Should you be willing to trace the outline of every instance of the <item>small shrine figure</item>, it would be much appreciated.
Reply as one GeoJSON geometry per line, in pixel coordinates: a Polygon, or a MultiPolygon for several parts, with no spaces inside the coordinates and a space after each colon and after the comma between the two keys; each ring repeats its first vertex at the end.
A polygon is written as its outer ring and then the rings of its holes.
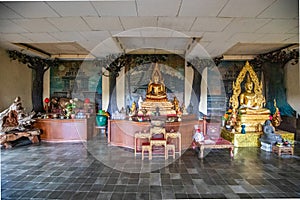
{"type": "Polygon", "coordinates": [[[130,111],[130,113],[128,113],[132,116],[135,115],[137,109],[136,106],[136,102],[134,101],[131,106],[130,111]]]}
{"type": "Polygon", "coordinates": [[[176,97],[175,95],[173,102],[174,108],[174,109],[177,113],[179,110],[179,102],[177,98],[176,97]]]}
{"type": "Polygon", "coordinates": [[[8,114],[8,115],[3,117],[3,122],[2,127],[17,127],[18,125],[18,119],[17,112],[15,110],[11,110],[8,114]]]}
{"type": "Polygon", "coordinates": [[[237,120],[237,114],[235,110],[236,109],[232,109],[232,113],[231,113],[229,121],[229,125],[233,128],[236,124],[237,120]]]}
{"type": "Polygon", "coordinates": [[[141,96],[140,95],[138,102],[138,106],[139,110],[142,110],[142,106],[143,100],[141,96]]]}
{"type": "Polygon", "coordinates": [[[280,114],[280,112],[276,104],[276,100],[274,98],[274,106],[276,110],[275,111],[275,112],[272,117],[272,124],[275,128],[279,126],[280,125],[282,120],[280,114]]]}

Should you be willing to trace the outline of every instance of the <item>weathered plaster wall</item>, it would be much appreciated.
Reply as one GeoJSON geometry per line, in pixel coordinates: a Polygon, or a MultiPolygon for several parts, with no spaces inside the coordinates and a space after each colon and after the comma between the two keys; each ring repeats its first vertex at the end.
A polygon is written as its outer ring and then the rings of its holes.
{"type": "Polygon", "coordinates": [[[285,69],[285,80],[287,99],[288,103],[290,104],[292,108],[298,112],[299,115],[300,113],[300,67],[299,63],[295,65],[292,65],[290,61],[289,63],[286,64],[285,69]]]}
{"type": "Polygon", "coordinates": [[[32,108],[31,92],[32,88],[32,70],[25,65],[20,63],[17,61],[11,61],[6,52],[6,50],[0,48],[0,58],[1,62],[0,67],[0,83],[1,87],[0,92],[0,112],[9,107],[15,98],[15,97],[19,96],[21,97],[23,106],[26,110],[26,112],[30,112],[32,108]]]}

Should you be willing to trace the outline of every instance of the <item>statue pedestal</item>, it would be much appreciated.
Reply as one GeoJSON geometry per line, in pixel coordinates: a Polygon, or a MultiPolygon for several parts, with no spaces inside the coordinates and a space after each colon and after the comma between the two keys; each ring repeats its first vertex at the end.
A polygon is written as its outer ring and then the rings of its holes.
{"type": "Polygon", "coordinates": [[[266,120],[269,120],[269,114],[259,114],[261,115],[254,114],[256,115],[250,114],[243,114],[239,116],[237,120],[237,126],[236,124],[235,129],[237,132],[241,132],[242,128],[241,125],[244,124],[246,125],[245,130],[246,130],[246,134],[249,132],[256,132],[261,131],[263,130],[259,130],[264,124],[266,120]]]}
{"type": "MultiPolygon", "coordinates": [[[[223,128],[221,132],[221,137],[233,143],[235,147],[260,147],[261,145],[261,141],[260,143],[259,139],[263,133],[264,132],[254,132],[243,134],[239,132],[232,133],[232,132],[227,130],[223,128]]],[[[293,144],[294,140],[294,133],[289,132],[279,130],[281,131],[276,131],[276,134],[280,134],[282,138],[286,139],[292,142],[293,144]]]]}
{"type": "Polygon", "coordinates": [[[177,111],[173,110],[173,104],[171,102],[165,101],[160,102],[158,101],[146,101],[142,103],[142,108],[146,110],[147,110],[147,115],[152,115],[154,111],[155,113],[156,111],[157,106],[159,109],[160,115],[167,115],[176,114],[176,112],[177,111]]]}

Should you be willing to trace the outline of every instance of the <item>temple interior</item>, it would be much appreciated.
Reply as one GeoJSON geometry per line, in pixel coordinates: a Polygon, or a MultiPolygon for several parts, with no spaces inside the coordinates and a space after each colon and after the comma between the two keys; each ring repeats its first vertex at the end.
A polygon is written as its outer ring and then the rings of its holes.
{"type": "Polygon", "coordinates": [[[107,0],[103,1],[0,1],[0,95],[1,183],[1,199],[146,199],[225,199],[300,198],[300,114],[299,15],[299,0],[246,1],[242,0],[166,0],[162,2],[155,0],[107,0]]]}

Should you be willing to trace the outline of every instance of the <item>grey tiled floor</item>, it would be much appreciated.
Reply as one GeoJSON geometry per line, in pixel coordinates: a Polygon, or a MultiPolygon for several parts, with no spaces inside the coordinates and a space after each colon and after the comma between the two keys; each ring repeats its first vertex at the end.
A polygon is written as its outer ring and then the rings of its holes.
{"type": "Polygon", "coordinates": [[[300,198],[300,145],[295,145],[295,156],[279,156],[262,151],[258,148],[235,148],[235,159],[230,159],[228,150],[222,149],[209,151],[203,160],[199,160],[193,150],[187,150],[181,157],[177,155],[174,161],[171,157],[166,161],[156,156],[151,162],[146,158],[143,162],[139,154],[135,159],[133,152],[127,149],[108,146],[102,136],[88,143],[42,143],[38,145],[30,145],[7,150],[1,150],[1,199],[123,199],[127,200],[138,199],[184,199],[215,198],[220,199],[227,198],[231,199],[244,198],[300,198]]]}

